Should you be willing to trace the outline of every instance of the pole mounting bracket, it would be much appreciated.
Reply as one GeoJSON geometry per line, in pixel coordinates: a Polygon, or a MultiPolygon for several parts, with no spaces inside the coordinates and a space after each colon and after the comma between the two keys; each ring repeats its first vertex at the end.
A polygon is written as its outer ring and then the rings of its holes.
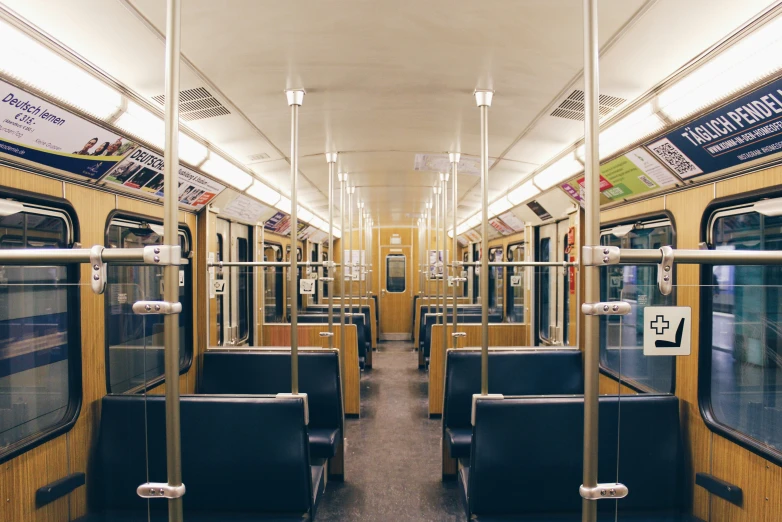
{"type": "Polygon", "coordinates": [[[91,286],[92,289],[95,294],[103,294],[106,288],[107,282],[107,270],[106,265],[102,259],[104,247],[95,244],[90,251],[90,262],[92,267],[91,286]]]}
{"type": "Polygon", "coordinates": [[[660,248],[662,256],[661,262],[658,266],[657,280],[659,289],[662,295],[671,295],[673,283],[674,249],[670,246],[664,246],[660,248]]]}
{"type": "Polygon", "coordinates": [[[582,314],[589,316],[612,315],[628,315],[631,311],[631,307],[630,303],[619,301],[609,302],[583,303],[581,308],[582,314]]]}
{"type": "Polygon", "coordinates": [[[334,333],[332,332],[319,332],[319,336],[323,338],[332,337],[334,336],[334,333]]]}
{"type": "Polygon", "coordinates": [[[171,245],[152,245],[144,247],[143,255],[144,263],[150,265],[166,266],[171,265],[179,266],[181,263],[181,249],[180,245],[173,246],[171,245]]]}
{"type": "Polygon", "coordinates": [[[618,264],[620,260],[620,251],[619,247],[611,246],[582,246],[582,254],[583,264],[586,266],[602,266],[618,264]]]}
{"type": "Polygon", "coordinates": [[[184,496],[186,489],[184,484],[180,484],[179,486],[172,486],[166,483],[152,483],[150,482],[139,485],[137,489],[137,495],[142,498],[158,498],[175,499],[184,496]]]}
{"type": "Polygon", "coordinates": [[[132,309],[135,314],[140,315],[164,315],[179,314],[182,310],[182,306],[180,302],[171,303],[164,301],[138,301],[133,304],[132,309]]]}
{"type": "Polygon", "coordinates": [[[587,487],[583,485],[580,486],[579,491],[581,497],[587,500],[616,499],[623,498],[627,496],[629,492],[628,487],[620,483],[604,483],[602,484],[598,484],[594,487],[587,487]]]}

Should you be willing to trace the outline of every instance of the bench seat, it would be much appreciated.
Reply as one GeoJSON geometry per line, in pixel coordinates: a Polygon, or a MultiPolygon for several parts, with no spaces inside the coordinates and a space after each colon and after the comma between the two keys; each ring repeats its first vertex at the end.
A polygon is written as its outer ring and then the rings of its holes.
{"type": "MultiPolygon", "coordinates": [[[[463,467],[459,472],[460,488],[468,518],[485,522],[497,520],[579,520],[582,500],[578,492],[582,477],[584,396],[551,396],[547,397],[514,397],[478,399],[475,408],[475,421],[469,467],[463,467]]],[[[619,521],[693,521],[685,512],[683,453],[680,436],[678,399],[671,395],[636,395],[638,396],[600,396],[600,429],[598,443],[598,476],[601,481],[615,480],[619,461],[618,479],[629,488],[629,495],[624,499],[598,501],[598,511],[610,521],[618,507],[619,521]],[[619,442],[616,431],[621,424],[621,432],[619,442]]]]}
{"type": "MultiPolygon", "coordinates": [[[[223,395],[183,395],[180,400],[182,477],[186,490],[183,500],[185,520],[245,522],[260,520],[312,520],[325,488],[324,461],[310,461],[304,403],[302,397],[223,395]]],[[[106,395],[102,401],[93,488],[90,492],[90,514],[82,522],[131,522],[147,520],[148,508],[154,520],[167,515],[167,501],[163,499],[141,499],[136,493],[136,488],[147,481],[166,482],[166,417],[164,396],[106,395]]]]}

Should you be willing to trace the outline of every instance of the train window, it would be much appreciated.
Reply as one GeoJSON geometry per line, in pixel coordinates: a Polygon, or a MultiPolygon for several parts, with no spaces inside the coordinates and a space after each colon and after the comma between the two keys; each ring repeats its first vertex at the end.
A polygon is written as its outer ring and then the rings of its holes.
{"type": "MultiPolygon", "coordinates": [[[[218,346],[222,346],[224,343],[224,320],[223,305],[224,307],[223,293],[216,295],[217,313],[216,311],[217,333],[217,340],[218,346]]],[[[221,233],[217,233],[217,262],[228,261],[225,257],[225,246],[224,235],[221,233]]],[[[224,278],[224,273],[222,268],[216,269],[216,279],[222,281],[224,278]]]]}
{"type": "MultiPolygon", "coordinates": [[[[79,266],[1,266],[0,272],[0,463],[70,428],[77,418],[81,396],[79,312],[79,266]]],[[[67,248],[74,240],[74,229],[68,213],[63,210],[1,199],[3,205],[0,214],[0,248],[9,249],[42,248],[67,248]]]]}
{"type": "MultiPolygon", "coordinates": [[[[250,278],[252,268],[241,267],[236,269],[238,274],[238,341],[243,342],[249,339],[250,333],[250,317],[252,306],[250,288],[251,283],[250,278]]],[[[244,237],[237,237],[237,262],[246,262],[250,261],[249,253],[248,238],[244,237]]]]}
{"type": "MultiPolygon", "coordinates": [[[[282,267],[264,267],[264,321],[269,323],[274,322],[282,321],[281,302],[277,301],[282,294],[283,272],[282,267]]],[[[282,251],[280,245],[276,244],[264,243],[264,261],[282,261],[282,251]]]]}
{"type": "Polygon", "coordinates": [[[406,290],[406,257],[402,254],[389,254],[386,258],[386,290],[390,293],[404,293],[406,290]]]}
{"type": "MultiPolygon", "coordinates": [[[[542,340],[550,340],[551,334],[549,330],[551,315],[550,316],[551,306],[550,300],[551,296],[551,284],[550,269],[543,266],[539,272],[538,283],[538,288],[539,334],[542,340]]],[[[538,251],[538,261],[543,262],[549,262],[551,259],[551,237],[545,237],[540,239],[538,251]]]]}
{"type": "MultiPolygon", "coordinates": [[[[105,302],[108,392],[113,393],[132,393],[162,382],[164,373],[164,350],[163,315],[142,316],[134,314],[132,310],[133,303],[140,300],[163,300],[163,267],[128,264],[109,263],[107,271],[108,282],[105,302]]],[[[149,245],[158,245],[163,243],[163,230],[160,224],[142,217],[114,213],[110,216],[105,245],[110,248],[142,248],[149,245]]],[[[180,268],[179,298],[182,305],[182,312],[178,315],[180,339],[180,372],[186,372],[192,360],[192,276],[190,264],[183,264],[180,268]]],[[[190,251],[190,240],[188,231],[180,227],[179,237],[185,262],[190,251]]]]}
{"type": "MultiPolygon", "coordinates": [[[[489,307],[492,312],[501,312],[504,308],[504,267],[493,266],[489,268],[489,307]]],[[[504,251],[502,247],[489,248],[489,262],[500,262],[504,261],[504,251]]]]}
{"type": "MultiPolygon", "coordinates": [[[[605,316],[601,318],[600,355],[600,365],[603,372],[627,382],[639,391],[666,393],[674,393],[675,356],[646,357],[643,353],[643,319],[645,306],[671,306],[676,303],[675,290],[668,296],[661,295],[656,282],[657,266],[623,266],[601,267],[601,301],[625,301],[631,304],[631,313],[621,316],[605,316]]],[[[633,249],[656,249],[668,245],[674,246],[674,231],[671,220],[665,216],[604,228],[601,232],[601,245],[633,249]]]]}
{"type": "MultiPolygon", "coordinates": [[[[710,426],[752,451],[779,461],[782,457],[782,332],[782,266],[704,266],[702,274],[704,317],[711,319],[711,329],[705,322],[701,329],[702,365],[701,410],[710,426]]],[[[715,249],[768,250],[782,250],[782,217],[764,209],[767,205],[745,206],[715,212],[709,219],[709,242],[715,249]]]]}
{"type": "MultiPolygon", "coordinates": [[[[469,289],[471,285],[467,282],[469,281],[468,275],[473,272],[473,267],[471,266],[463,269],[462,273],[462,277],[464,277],[466,282],[462,283],[463,291],[463,297],[470,297],[469,289]]],[[[466,263],[470,261],[470,257],[469,252],[465,251],[463,254],[463,261],[466,263]]]]}
{"type": "MultiPolygon", "coordinates": [[[[507,293],[508,297],[507,304],[507,317],[509,322],[520,323],[524,323],[524,298],[525,288],[523,282],[524,267],[518,266],[508,268],[510,274],[507,278],[507,293]],[[522,279],[522,286],[517,286],[512,285],[512,276],[520,276],[522,279]]],[[[508,261],[524,261],[525,250],[524,243],[518,243],[508,246],[508,261]]]]}

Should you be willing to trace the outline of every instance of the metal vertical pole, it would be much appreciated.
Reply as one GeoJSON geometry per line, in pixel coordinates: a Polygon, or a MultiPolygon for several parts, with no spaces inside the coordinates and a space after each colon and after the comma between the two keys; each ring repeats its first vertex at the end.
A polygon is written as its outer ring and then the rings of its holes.
{"type": "MultiPolygon", "coordinates": [[[[433,188],[434,197],[435,224],[434,230],[435,232],[435,294],[434,302],[435,306],[435,313],[440,314],[440,283],[437,277],[438,276],[437,263],[439,261],[440,249],[440,193],[439,180],[433,188]]],[[[440,324],[440,315],[436,316],[435,324],[440,324]]]]}
{"type": "MultiPolygon", "coordinates": [[[[181,0],[167,0],[165,56],[165,133],[164,166],[164,244],[169,247],[179,247],[178,226],[178,170],[179,160],[178,149],[181,17],[181,0]]],[[[164,319],[164,355],[165,377],[167,383],[165,395],[166,427],[167,482],[169,486],[176,487],[182,485],[180,423],[179,372],[179,314],[165,314],[164,319]]],[[[166,302],[175,303],[179,301],[179,265],[166,265],[163,272],[164,293],[163,297],[166,302]]],[[[179,522],[183,521],[183,508],[182,497],[168,499],[169,522],[179,522]]]]}
{"type": "MultiPolygon", "coordinates": [[[[430,274],[431,270],[430,261],[431,235],[432,201],[427,202],[427,222],[426,226],[425,251],[424,270],[425,268],[425,280],[427,300],[427,307],[431,305],[431,299],[432,295],[430,281],[430,274]]],[[[431,308],[427,308],[431,312],[431,308]]]]}
{"type": "Polygon", "coordinates": [[[363,210],[363,201],[357,201],[358,221],[358,246],[360,270],[359,269],[358,292],[358,301],[359,311],[362,311],[363,302],[362,293],[363,295],[362,287],[362,283],[365,279],[366,266],[366,260],[364,256],[364,246],[363,235],[364,231],[363,224],[364,215],[363,210]]]}
{"type": "Polygon", "coordinates": [[[447,284],[446,280],[447,272],[447,259],[446,255],[447,247],[447,182],[449,178],[449,173],[441,173],[442,201],[442,217],[443,259],[442,294],[443,327],[442,344],[443,362],[445,362],[445,352],[447,345],[448,326],[447,315],[447,284]]]}
{"type": "MultiPolygon", "coordinates": [[[[348,192],[348,215],[349,237],[350,264],[351,268],[350,275],[351,273],[350,281],[349,304],[349,312],[353,314],[353,300],[355,271],[356,270],[355,263],[353,263],[353,219],[352,196],[355,191],[355,187],[348,187],[347,194],[348,192]]],[[[351,323],[353,322],[351,318],[351,323]]]]}
{"type": "Polygon", "coordinates": [[[345,291],[346,283],[345,270],[347,265],[345,245],[345,201],[347,178],[347,173],[343,173],[339,175],[340,187],[340,227],[341,237],[340,241],[341,253],[341,267],[340,271],[341,277],[341,295],[340,318],[341,334],[340,347],[343,363],[345,360],[345,308],[346,304],[345,299],[345,291]]]}
{"type": "Polygon", "coordinates": [[[334,171],[337,158],[337,152],[326,153],[326,156],[329,170],[328,187],[328,204],[329,208],[328,217],[329,222],[328,227],[328,260],[331,264],[328,271],[328,276],[333,281],[327,281],[329,298],[328,303],[328,314],[329,348],[333,348],[333,299],[335,275],[335,270],[333,266],[334,253],[333,246],[333,201],[334,179],[334,171]]]}
{"type": "MultiPolygon", "coordinates": [[[[584,31],[585,143],[585,175],[586,179],[585,196],[585,247],[599,245],[600,227],[599,206],[600,202],[599,181],[599,158],[598,147],[599,125],[598,100],[599,92],[597,0],[584,0],[584,31]]],[[[583,486],[587,488],[596,487],[598,478],[598,420],[599,339],[599,317],[588,314],[585,318],[585,341],[583,349],[585,356],[584,378],[585,384],[584,395],[583,486]]],[[[599,277],[599,267],[582,266],[585,277],[585,303],[595,303],[600,301],[599,277]]],[[[596,522],[597,510],[596,500],[582,499],[582,522],[596,522]]]]}
{"type": "MultiPolygon", "coordinates": [[[[456,262],[458,261],[457,250],[458,241],[457,238],[457,206],[458,202],[457,197],[457,189],[458,185],[457,178],[457,169],[460,158],[460,153],[449,153],[449,158],[451,165],[452,189],[452,206],[453,218],[452,222],[453,230],[452,253],[453,277],[456,278],[462,276],[457,271],[456,262]]],[[[457,330],[458,321],[457,308],[457,295],[458,285],[454,280],[453,289],[453,329],[454,334],[457,330]]],[[[457,346],[457,338],[452,335],[452,344],[455,349],[457,346]]]]}
{"type": "Polygon", "coordinates": [[[491,105],[493,95],[493,91],[481,90],[476,90],[474,94],[477,105],[480,109],[481,125],[481,198],[482,204],[481,237],[481,263],[480,286],[482,327],[481,376],[481,395],[488,395],[488,339],[489,335],[488,324],[488,297],[489,293],[488,262],[488,131],[488,110],[491,105]]]}
{"type": "Polygon", "coordinates": [[[297,215],[298,165],[298,123],[299,109],[302,104],[305,93],[304,89],[285,90],[288,103],[291,108],[291,155],[290,159],[291,171],[291,226],[290,279],[289,292],[291,303],[291,378],[292,394],[298,394],[299,387],[298,379],[299,375],[298,368],[298,310],[297,306],[298,286],[298,279],[297,274],[298,270],[297,247],[298,222],[297,215]]]}

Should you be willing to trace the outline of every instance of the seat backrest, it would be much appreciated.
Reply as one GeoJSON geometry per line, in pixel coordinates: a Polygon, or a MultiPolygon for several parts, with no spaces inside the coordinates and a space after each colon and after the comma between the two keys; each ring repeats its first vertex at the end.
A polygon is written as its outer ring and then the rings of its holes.
{"type": "MultiPolygon", "coordinates": [[[[584,394],[582,356],[581,350],[523,349],[517,350],[489,351],[489,392],[494,394],[511,395],[559,395],[584,394]]],[[[444,428],[470,428],[471,422],[472,396],[481,392],[481,354],[480,350],[462,349],[448,349],[446,356],[443,422],[444,428]]]]}
{"type": "MultiPolygon", "coordinates": [[[[424,326],[424,335],[421,339],[421,343],[423,347],[424,352],[428,357],[430,350],[432,330],[432,326],[437,323],[438,315],[433,313],[425,315],[424,326]]],[[[458,323],[465,324],[472,324],[481,323],[482,319],[480,312],[476,313],[472,311],[457,314],[458,323]]],[[[501,314],[495,313],[489,313],[488,318],[489,323],[498,323],[502,322],[502,318],[501,314]]],[[[453,318],[452,314],[448,313],[446,317],[450,323],[453,318]]]]}
{"type": "MultiPolygon", "coordinates": [[[[346,313],[351,313],[362,314],[365,319],[365,324],[367,329],[368,335],[372,335],[372,321],[370,321],[371,314],[370,311],[370,307],[367,305],[360,306],[356,305],[351,308],[348,304],[345,304],[346,313]]],[[[312,304],[307,306],[306,313],[327,313],[328,309],[328,303],[324,304],[312,304]]],[[[341,305],[336,303],[333,308],[336,320],[338,323],[339,312],[341,305]]]]}
{"type": "MultiPolygon", "coordinates": [[[[346,313],[346,324],[355,324],[357,327],[357,338],[359,355],[363,357],[366,351],[367,333],[365,322],[365,316],[362,314],[354,314],[346,313]]],[[[297,318],[299,323],[306,324],[324,324],[328,323],[328,314],[318,313],[301,313],[297,318]]],[[[340,323],[339,315],[335,315],[333,319],[335,325],[340,323]]]]}
{"type": "MultiPolygon", "coordinates": [[[[182,474],[187,491],[183,498],[185,511],[231,511],[253,513],[280,513],[304,514],[312,507],[312,484],[303,399],[297,398],[207,396],[181,396],[181,440],[182,474]]],[[[147,501],[136,495],[136,488],[147,481],[166,482],[166,421],[164,396],[108,395],[103,398],[100,423],[97,470],[101,477],[95,482],[99,491],[93,498],[98,507],[105,511],[121,510],[147,512],[147,501]]],[[[167,501],[149,500],[150,509],[167,510],[167,501]]]]}
{"type": "MultiPolygon", "coordinates": [[[[279,393],[289,393],[291,389],[291,351],[228,351],[208,350],[203,356],[203,368],[199,392],[206,394],[228,394],[271,395],[279,393]]],[[[344,433],[340,374],[339,355],[337,350],[324,349],[315,351],[299,351],[299,390],[308,395],[309,423],[310,428],[338,428],[344,433]]]]}
{"type": "MultiPolygon", "coordinates": [[[[425,318],[427,314],[434,314],[443,307],[429,304],[423,304],[420,309],[419,326],[419,341],[422,346],[426,333],[425,318]]],[[[480,315],[481,311],[481,305],[469,304],[457,304],[457,312],[459,320],[465,315],[472,314],[476,314],[480,315]]],[[[450,312],[452,312],[452,305],[447,307],[450,312]]]]}
{"type": "MultiPolygon", "coordinates": [[[[579,489],[582,479],[584,396],[572,397],[533,397],[477,400],[468,491],[471,514],[502,515],[528,513],[579,513],[581,508],[579,489]]],[[[618,501],[619,513],[680,510],[683,506],[683,464],[679,426],[678,398],[670,395],[640,395],[621,397],[621,424],[618,481],[626,485],[631,493],[625,498],[618,501]]],[[[617,478],[617,435],[619,403],[616,396],[601,396],[599,407],[598,477],[601,482],[614,482],[617,478]]],[[[608,500],[600,500],[598,509],[613,512],[617,504],[608,500]]]]}

